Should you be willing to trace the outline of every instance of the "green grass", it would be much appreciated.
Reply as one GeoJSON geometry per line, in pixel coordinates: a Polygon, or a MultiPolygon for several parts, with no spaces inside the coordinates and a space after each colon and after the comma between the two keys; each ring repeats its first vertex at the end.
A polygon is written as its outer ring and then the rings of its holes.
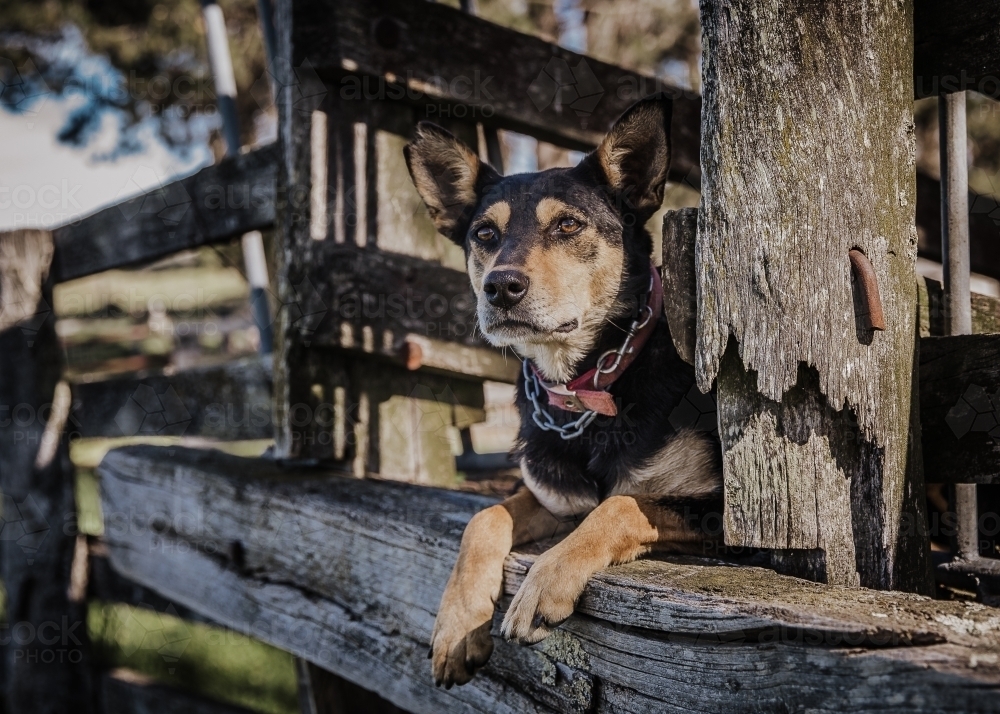
{"type": "Polygon", "coordinates": [[[292,655],[240,633],[208,625],[186,621],[171,614],[126,605],[91,601],[88,613],[88,630],[97,660],[108,669],[122,667],[139,672],[163,683],[217,700],[239,705],[266,714],[297,714],[296,680],[292,655]]]}

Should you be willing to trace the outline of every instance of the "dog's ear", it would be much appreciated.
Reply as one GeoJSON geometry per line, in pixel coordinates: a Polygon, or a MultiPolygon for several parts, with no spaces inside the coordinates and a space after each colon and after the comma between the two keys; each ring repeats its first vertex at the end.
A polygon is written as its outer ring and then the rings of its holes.
{"type": "Polygon", "coordinates": [[[658,95],[641,100],[628,109],[616,122],[598,148],[583,160],[601,173],[611,188],[626,204],[628,208],[647,219],[660,207],[663,199],[664,187],[671,158],[670,133],[673,101],[669,98],[658,95]]]}
{"type": "Polygon", "coordinates": [[[501,178],[494,169],[480,160],[475,152],[443,128],[429,122],[419,122],[414,141],[404,147],[404,155],[413,182],[439,232],[461,245],[473,210],[486,189],[501,178]]]}

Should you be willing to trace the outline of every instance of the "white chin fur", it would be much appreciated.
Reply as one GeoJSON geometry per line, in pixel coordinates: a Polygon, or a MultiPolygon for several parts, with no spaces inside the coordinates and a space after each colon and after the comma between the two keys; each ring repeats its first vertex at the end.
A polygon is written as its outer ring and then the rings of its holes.
{"type": "Polygon", "coordinates": [[[546,381],[564,383],[573,379],[576,375],[572,371],[575,364],[585,357],[595,344],[601,326],[604,322],[604,317],[595,315],[590,311],[590,319],[585,321],[584,316],[569,316],[556,320],[549,316],[546,322],[551,321],[557,326],[576,318],[580,326],[568,333],[557,333],[553,331],[547,334],[539,333],[526,333],[522,335],[492,334],[483,328],[483,314],[478,314],[480,330],[488,342],[496,347],[510,347],[522,357],[531,359],[546,381]]]}
{"type": "Polygon", "coordinates": [[[489,343],[496,347],[511,347],[519,356],[531,359],[546,381],[566,383],[576,376],[573,372],[573,368],[592,348],[594,337],[589,331],[579,328],[571,333],[554,336],[535,335],[535,340],[531,341],[499,335],[492,335],[484,330],[482,332],[489,343]]]}

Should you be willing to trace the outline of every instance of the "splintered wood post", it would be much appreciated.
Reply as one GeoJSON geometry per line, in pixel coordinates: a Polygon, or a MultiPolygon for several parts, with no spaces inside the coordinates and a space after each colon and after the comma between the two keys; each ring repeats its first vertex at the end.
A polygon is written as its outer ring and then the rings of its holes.
{"type": "Polygon", "coordinates": [[[725,478],[725,534],[728,545],[775,549],[775,564],[788,572],[832,583],[927,592],[930,586],[929,555],[923,535],[922,476],[915,380],[916,299],[914,269],[916,255],[914,142],[912,107],[913,19],[911,1],[881,0],[864,4],[819,4],[802,0],[702,0],[704,87],[702,137],[703,189],[697,239],[698,337],[695,368],[702,391],[717,382],[725,478]],[[859,249],[874,266],[887,329],[875,332],[865,321],[848,253],[859,249]]]}
{"type": "Polygon", "coordinates": [[[0,233],[0,489],[2,496],[0,551],[0,573],[5,591],[6,628],[2,651],[3,710],[12,714],[26,712],[90,711],[90,676],[85,603],[82,593],[86,583],[71,587],[74,558],[87,554],[76,547],[73,468],[69,458],[65,427],[71,406],[70,387],[60,380],[62,371],[61,349],[55,332],[50,273],[54,249],[51,232],[34,230],[0,233]]]}
{"type": "Polygon", "coordinates": [[[694,208],[683,208],[678,210],[667,211],[663,218],[662,245],[662,273],[664,300],[664,309],[673,343],[680,357],[689,364],[694,364],[696,341],[696,323],[697,319],[696,292],[695,248],[698,217],[698,211],[694,208]]]}

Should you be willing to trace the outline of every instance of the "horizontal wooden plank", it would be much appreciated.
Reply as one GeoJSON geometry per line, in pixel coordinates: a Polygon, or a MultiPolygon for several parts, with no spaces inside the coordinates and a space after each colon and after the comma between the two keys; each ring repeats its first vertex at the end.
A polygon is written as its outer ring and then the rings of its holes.
{"type": "Polygon", "coordinates": [[[933,96],[943,91],[976,90],[995,99],[1000,98],[1000,13],[1000,3],[995,0],[952,0],[944,4],[938,0],[917,0],[914,4],[914,72],[915,94],[918,98],[933,96]]]}
{"type": "Polygon", "coordinates": [[[160,186],[54,231],[56,249],[52,272],[55,281],[60,282],[107,270],[150,261],[168,254],[209,243],[226,241],[252,230],[270,227],[274,222],[278,150],[277,145],[270,145],[236,157],[228,158],[189,177],[160,186]]]}
{"type": "MultiPolygon", "coordinates": [[[[121,573],[225,625],[255,635],[375,692],[412,712],[701,711],[710,700],[712,711],[1000,711],[1000,637],[997,611],[983,606],[937,601],[908,594],[819,585],[761,569],[694,560],[645,560],[605,571],[591,580],[575,614],[549,640],[528,649],[497,640],[493,659],[470,684],[447,691],[433,687],[425,654],[435,611],[465,524],[475,511],[494,501],[484,497],[394,483],[352,479],[278,463],[177,448],[130,447],[110,452],[99,468],[111,562],[121,573]],[[157,532],[139,527],[152,513],[171,525],[157,532]]],[[[532,556],[515,554],[507,560],[505,593],[514,593],[532,556]]]]}
{"type": "Polygon", "coordinates": [[[211,622],[201,614],[165,598],[156,591],[127,579],[115,570],[108,561],[108,548],[100,537],[87,536],[88,567],[85,592],[88,601],[94,600],[111,603],[120,603],[164,613],[169,613],[185,620],[200,622],[211,622]]]}
{"type": "MultiPolygon", "coordinates": [[[[924,276],[917,276],[918,292],[919,330],[921,337],[945,335],[944,310],[944,294],[941,282],[924,276]]],[[[1000,299],[972,292],[971,298],[972,318],[972,334],[981,334],[1000,333],[1000,299]]]]}
{"type": "Polygon", "coordinates": [[[366,325],[374,337],[374,329],[362,321],[359,335],[356,323],[342,321],[339,336],[340,347],[353,353],[375,355],[384,360],[411,370],[418,370],[450,376],[462,376],[475,379],[514,383],[520,371],[520,361],[515,355],[505,354],[489,346],[478,347],[459,344],[443,339],[435,339],[412,333],[393,332],[391,328],[383,328],[382,342],[367,341],[366,325]],[[386,329],[392,337],[387,337],[386,329]]]}
{"type": "Polygon", "coordinates": [[[164,436],[197,436],[228,441],[272,438],[273,434],[271,395],[271,356],[252,356],[213,366],[186,370],[167,375],[161,373],[117,378],[97,382],[77,383],[72,386],[74,399],[69,424],[75,437],[164,436]]]}
{"type": "Polygon", "coordinates": [[[491,349],[476,329],[476,302],[466,273],[445,267],[433,261],[328,240],[316,243],[302,275],[292,279],[293,296],[284,308],[288,310],[290,322],[309,346],[331,346],[397,355],[403,351],[409,336],[491,349]]]}
{"type": "Polygon", "coordinates": [[[925,478],[929,482],[993,483],[1000,481],[1000,334],[921,338],[920,346],[920,399],[925,478]]]}
{"type": "Polygon", "coordinates": [[[700,96],[657,80],[570,51],[538,38],[511,30],[441,4],[417,0],[321,0],[313,3],[293,3],[293,67],[309,62],[328,83],[329,90],[347,97],[408,100],[425,109],[427,119],[464,118],[518,131],[571,148],[593,148],[617,117],[633,102],[657,91],[666,91],[675,97],[673,136],[674,155],[671,172],[672,179],[699,185],[700,96]],[[362,83],[363,76],[388,77],[388,82],[362,83]]]}

